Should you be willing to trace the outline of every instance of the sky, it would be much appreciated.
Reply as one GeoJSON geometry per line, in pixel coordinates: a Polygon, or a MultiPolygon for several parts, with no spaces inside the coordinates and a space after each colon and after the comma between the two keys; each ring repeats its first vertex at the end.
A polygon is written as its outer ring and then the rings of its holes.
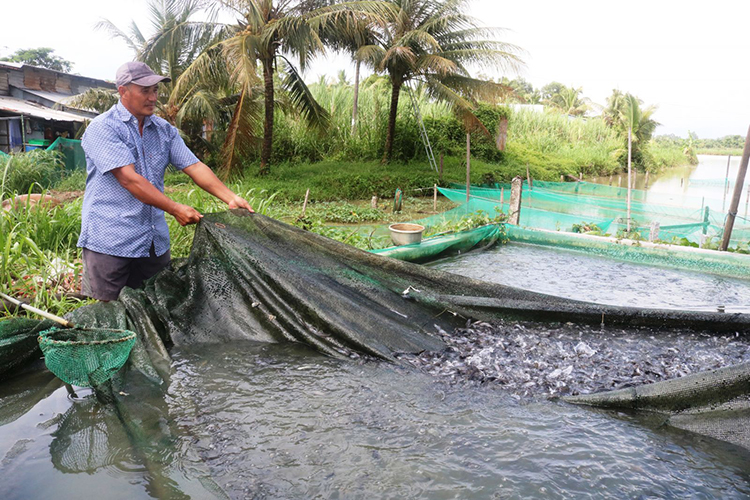
{"type": "MultiPolygon", "coordinates": [[[[658,106],[654,117],[660,124],[655,134],[675,134],[685,138],[690,130],[702,138],[747,134],[750,120],[750,35],[746,26],[750,15],[750,2],[719,0],[707,1],[637,0],[625,2],[568,0],[564,2],[540,0],[506,2],[499,0],[475,0],[467,2],[469,11],[484,26],[504,28],[500,40],[519,46],[525,65],[516,73],[512,71],[483,72],[489,76],[521,76],[538,88],[552,81],[582,89],[582,95],[603,106],[614,88],[637,95],[646,105],[658,106]]],[[[23,2],[9,2],[3,6],[3,18],[18,20],[4,25],[0,33],[0,57],[9,55],[17,49],[47,46],[54,48],[56,54],[74,63],[73,71],[85,76],[112,80],[118,66],[132,58],[133,54],[124,43],[94,29],[95,23],[104,17],[125,30],[133,19],[146,33],[150,32],[147,0],[112,2],[97,0],[80,0],[65,3],[58,0],[37,0],[32,8],[44,15],[32,16],[23,2]]],[[[321,75],[335,76],[340,69],[353,76],[353,67],[344,56],[331,55],[313,62],[305,75],[306,81],[314,81],[321,75]]]]}

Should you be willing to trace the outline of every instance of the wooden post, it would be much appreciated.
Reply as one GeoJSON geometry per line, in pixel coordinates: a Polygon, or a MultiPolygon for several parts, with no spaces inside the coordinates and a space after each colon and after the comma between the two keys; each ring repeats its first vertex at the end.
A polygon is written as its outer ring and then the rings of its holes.
{"type": "Polygon", "coordinates": [[[511,183],[511,192],[508,224],[519,225],[521,206],[523,180],[521,176],[516,176],[511,183]]]}
{"type": "Polygon", "coordinates": [[[611,175],[610,174],[609,179],[608,185],[611,186],[612,186],[613,180],[613,176],[611,175]]]}
{"type": "Polygon", "coordinates": [[[649,242],[653,242],[659,238],[660,227],[660,223],[657,221],[653,221],[650,225],[649,242]]]}
{"type": "Polygon", "coordinates": [[[583,176],[583,172],[581,172],[583,171],[579,172],[579,180],[582,181],[583,181],[584,177],[583,176]]]}
{"type": "Polygon", "coordinates": [[[438,185],[434,184],[433,199],[433,211],[437,213],[437,186],[438,185]]]}
{"type": "Polygon", "coordinates": [[[440,153],[439,168],[439,179],[442,184],[443,179],[444,161],[444,156],[443,152],[440,153]]]}
{"type": "Polygon", "coordinates": [[[25,152],[26,150],[27,139],[26,137],[24,116],[22,113],[20,117],[21,129],[22,141],[21,148],[21,152],[25,152]]]}
{"type": "Polygon", "coordinates": [[[724,231],[723,240],[719,250],[726,251],[728,247],[741,195],[750,156],[750,127],[749,127],[741,160],[737,177],[734,191],[729,210],[727,216],[724,231]]]}
{"type": "Polygon", "coordinates": [[[560,182],[564,182],[564,175],[560,175],[560,182]]]}
{"type": "MultiPolygon", "coordinates": [[[[500,198],[500,205],[502,206],[504,203],[504,189],[505,188],[501,187],[500,198]]],[[[749,187],[749,193],[750,191],[750,185],[749,187]]]]}
{"type": "Polygon", "coordinates": [[[729,183],[729,172],[731,157],[729,154],[728,158],[726,171],[725,182],[724,193],[723,198],[722,211],[725,211],[725,206],[729,183]]]}
{"type": "Polygon", "coordinates": [[[632,184],[631,171],[632,167],[631,163],[632,149],[632,127],[630,127],[628,131],[628,179],[627,202],[627,231],[630,232],[631,228],[631,188],[632,184]]]}
{"type": "Polygon", "coordinates": [[[378,208],[378,196],[376,195],[374,195],[371,200],[371,208],[376,209],[378,208]]]}
{"type": "Polygon", "coordinates": [[[618,175],[618,188],[621,187],[622,183],[621,181],[622,181],[621,175],[618,175]]]}
{"type": "Polygon", "coordinates": [[[530,176],[530,172],[528,162],[526,165],[527,181],[529,189],[529,191],[532,191],[533,189],[532,180],[530,176]]]}
{"type": "Polygon", "coordinates": [[[306,192],[306,193],[303,205],[301,217],[305,217],[306,209],[306,208],[308,201],[310,189],[308,188],[306,192]]]}
{"type": "Polygon", "coordinates": [[[645,176],[645,182],[644,189],[648,190],[649,178],[649,172],[647,169],[645,176]]]}
{"type": "Polygon", "coordinates": [[[746,198],[745,217],[746,220],[748,216],[748,205],[750,202],[750,184],[749,182],[748,186],[746,198]]]}
{"type": "Polygon", "coordinates": [[[467,132],[466,137],[466,202],[468,203],[470,199],[470,134],[471,133],[467,132]]]}

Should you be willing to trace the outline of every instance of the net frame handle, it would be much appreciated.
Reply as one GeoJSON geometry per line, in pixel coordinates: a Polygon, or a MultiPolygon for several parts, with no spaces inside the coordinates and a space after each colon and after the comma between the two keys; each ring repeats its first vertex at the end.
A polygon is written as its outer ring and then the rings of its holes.
{"type": "Polygon", "coordinates": [[[0,297],[15,305],[31,312],[56,322],[68,328],[72,328],[76,326],[71,322],[63,318],[34,307],[26,303],[16,299],[3,293],[0,293],[0,297]]]}

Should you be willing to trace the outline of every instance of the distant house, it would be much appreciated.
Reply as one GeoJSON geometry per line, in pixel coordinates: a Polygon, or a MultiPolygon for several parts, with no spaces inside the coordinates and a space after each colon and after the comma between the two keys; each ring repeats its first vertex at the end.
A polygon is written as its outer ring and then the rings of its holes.
{"type": "Polygon", "coordinates": [[[0,150],[6,153],[33,149],[39,147],[46,147],[59,137],[74,138],[84,124],[96,116],[95,112],[75,109],[66,105],[70,98],[92,88],[114,89],[115,85],[108,81],[74,75],[20,63],[6,62],[0,61],[0,150]]]}

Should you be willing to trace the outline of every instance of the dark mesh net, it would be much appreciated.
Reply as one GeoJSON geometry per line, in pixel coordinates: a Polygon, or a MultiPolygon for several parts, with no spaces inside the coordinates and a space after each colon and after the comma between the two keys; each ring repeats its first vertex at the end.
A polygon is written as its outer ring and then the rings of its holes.
{"type": "MultiPolygon", "coordinates": [[[[251,215],[244,211],[206,215],[198,225],[190,257],[150,279],[141,290],[124,289],[117,301],[83,307],[68,316],[74,323],[92,328],[125,329],[138,333],[127,364],[103,387],[96,389],[101,398],[115,402],[122,422],[133,436],[144,436],[142,446],[150,446],[148,440],[137,415],[144,412],[144,405],[127,405],[128,401],[158,401],[170,377],[169,345],[246,340],[265,342],[300,342],[328,355],[339,357],[365,355],[395,361],[397,353],[441,350],[446,346],[434,333],[464,324],[468,318],[483,320],[516,319],[538,321],[556,321],[611,326],[686,327],[708,331],[744,331],[750,324],[749,315],[613,307],[571,300],[480,281],[361,251],[349,246],[259,215],[251,215]]],[[[725,393],[718,405],[728,404],[723,420],[713,419],[730,428],[748,420],[738,399],[748,392],[748,383],[739,383],[741,395],[727,394],[725,381],[705,374],[707,392],[725,393]]],[[[684,397],[701,403],[681,402],[672,422],[686,422],[689,408],[706,407],[696,391],[684,392],[684,397]]],[[[707,418],[678,425],[701,432],[707,418]]]]}
{"type": "Polygon", "coordinates": [[[608,392],[565,398],[568,402],[609,408],[643,410],[663,414],[670,425],[733,443],[750,449],[750,375],[750,363],[736,365],[661,382],[608,392]]]}

